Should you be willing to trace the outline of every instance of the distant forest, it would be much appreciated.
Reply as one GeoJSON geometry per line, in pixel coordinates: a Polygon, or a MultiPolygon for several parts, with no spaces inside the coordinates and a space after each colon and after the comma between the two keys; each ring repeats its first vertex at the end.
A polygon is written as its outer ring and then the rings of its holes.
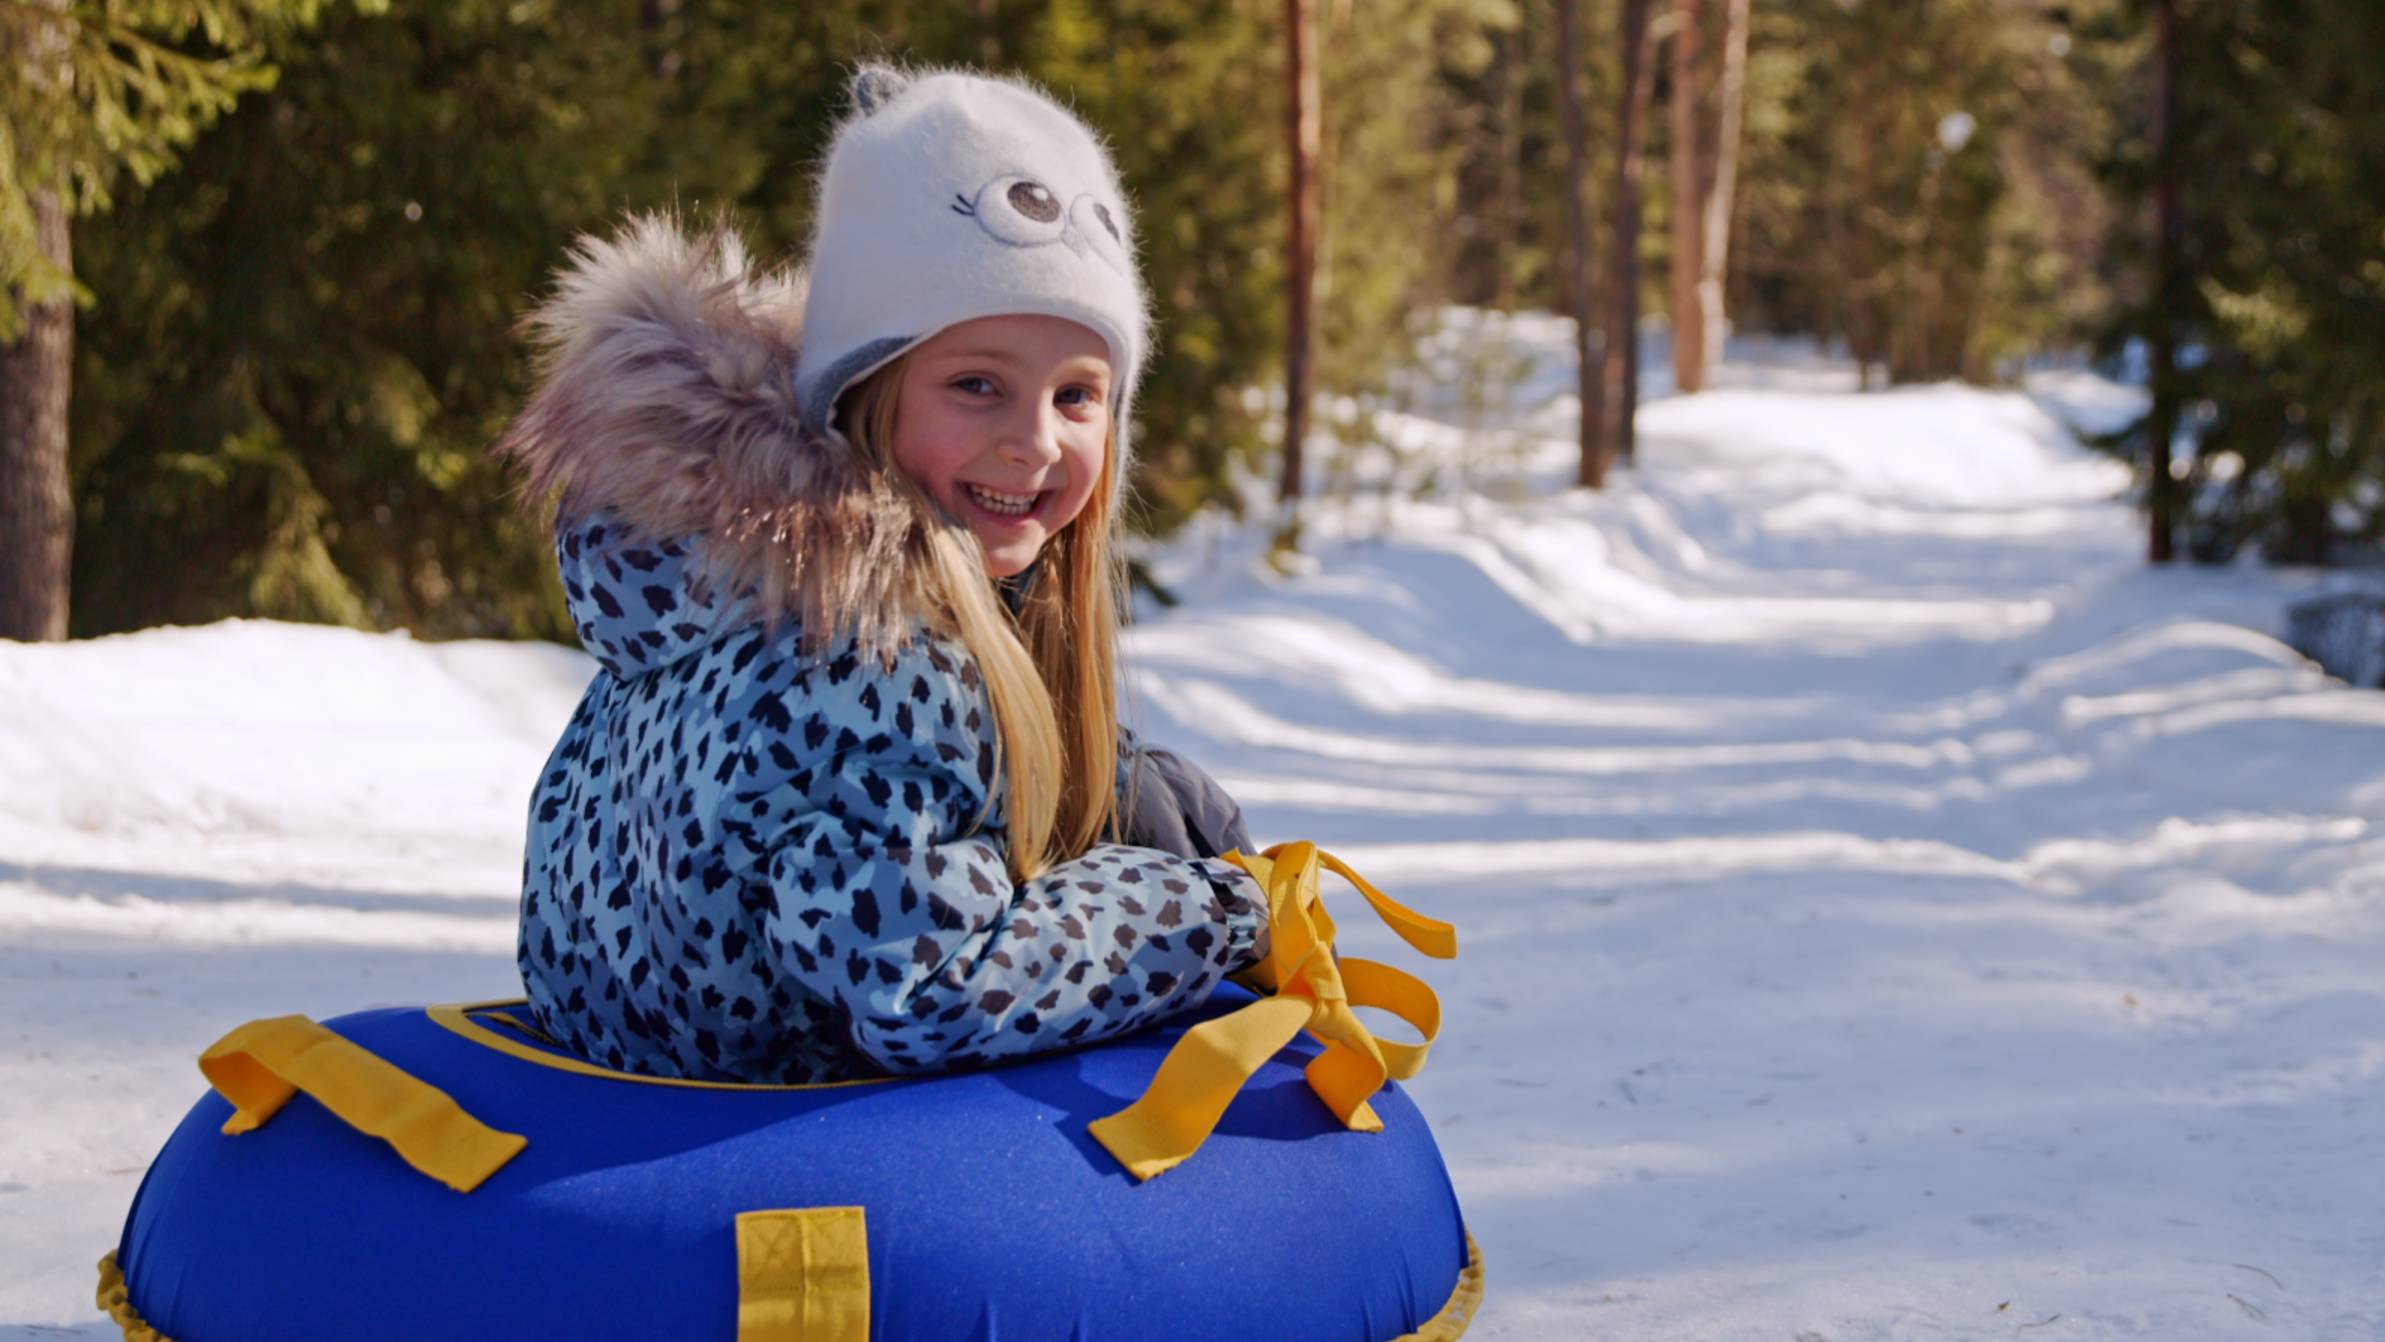
{"type": "Polygon", "coordinates": [[[1328,404],[1335,433],[1355,436],[1442,307],[1546,308],[1580,318],[1583,485],[1631,460],[1631,329],[1670,324],[1679,386],[1695,390],[1725,331],[1807,334],[1860,364],[1866,385],[2011,379],[2033,355],[2085,351],[2153,392],[2147,416],[2099,445],[2137,464],[2152,557],[2334,563],[2376,555],[2385,522],[2385,6],[2369,0],[1015,0],[717,3],[700,0],[0,0],[7,143],[0,145],[0,636],[40,639],[246,614],[455,636],[567,637],[543,536],[485,450],[526,390],[525,353],[512,328],[576,237],[640,208],[726,213],[771,257],[798,255],[811,223],[810,184],[853,62],[869,58],[1022,70],[1064,96],[1111,138],[1136,208],[1160,351],[1139,407],[1141,529],[1164,534],[1248,475],[1295,478],[1281,454],[1328,404]]]}

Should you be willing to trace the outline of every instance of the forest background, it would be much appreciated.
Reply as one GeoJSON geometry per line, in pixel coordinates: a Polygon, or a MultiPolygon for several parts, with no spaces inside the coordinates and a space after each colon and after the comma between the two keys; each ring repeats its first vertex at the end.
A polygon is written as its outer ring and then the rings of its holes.
{"type": "Polygon", "coordinates": [[[1585,484],[1629,458],[1634,343],[1614,333],[1669,324],[1685,390],[1723,330],[1807,336],[1860,362],[1866,384],[2009,380],[2033,360],[2088,356],[2153,390],[2149,415],[2101,444],[2136,463],[2156,557],[2372,560],[2385,533],[2385,72],[2385,8],[2367,0],[1179,0],[811,0],[803,5],[657,0],[0,0],[0,637],[65,637],[246,615],[458,636],[569,637],[542,530],[487,452],[530,375],[515,327],[575,238],[638,208],[727,213],[773,259],[799,256],[811,224],[811,182],[853,63],[872,58],[1019,69],[1056,89],[1111,138],[1137,212],[1161,351],[1141,400],[1140,529],[1165,534],[1205,505],[1246,506],[1314,404],[1319,441],[1361,441],[1447,305],[1580,313],[1585,484]]]}

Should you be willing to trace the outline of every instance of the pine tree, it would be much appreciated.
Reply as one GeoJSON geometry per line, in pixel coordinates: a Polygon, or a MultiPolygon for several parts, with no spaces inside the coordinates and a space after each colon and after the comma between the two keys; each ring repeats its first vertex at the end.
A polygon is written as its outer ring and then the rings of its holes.
{"type": "Polygon", "coordinates": [[[261,55],[274,34],[313,19],[319,0],[126,0],[104,5],[55,0],[22,0],[0,6],[0,206],[0,408],[0,638],[59,639],[67,633],[73,518],[68,470],[68,403],[71,385],[75,285],[70,218],[105,210],[124,177],[145,183],[171,167],[177,154],[244,93],[270,85],[274,71],[261,55]]]}
{"type": "Polygon", "coordinates": [[[2105,349],[2125,366],[2141,347],[2154,394],[2146,417],[2102,442],[2137,465],[2150,515],[2149,554],[2158,558],[2161,531],[2174,527],[2179,549],[2195,560],[2225,560],[2249,545],[2274,562],[2331,563],[2376,555],[2385,538],[2385,404],[2376,370],[2385,364],[2385,235],[2377,226],[2377,201],[2385,198],[2385,79],[2371,55],[2385,40],[2385,12],[2363,0],[2297,0],[2235,5],[2199,0],[2135,0],[2103,32],[2115,66],[2135,76],[2112,84],[2122,129],[2108,180],[2130,226],[2114,232],[2113,262],[2136,279],[2136,296],[2105,332],[2105,349]]]}

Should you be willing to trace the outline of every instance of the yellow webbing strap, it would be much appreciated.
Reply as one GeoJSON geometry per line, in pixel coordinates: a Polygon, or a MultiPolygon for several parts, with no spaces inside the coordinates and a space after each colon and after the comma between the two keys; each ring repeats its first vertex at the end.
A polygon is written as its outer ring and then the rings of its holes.
{"type": "Polygon", "coordinates": [[[742,1212],[736,1218],[739,1294],[737,1342],[868,1342],[870,1320],[870,1287],[864,1210],[860,1206],[742,1212]]]}
{"type": "Polygon", "coordinates": [[[1245,985],[1271,996],[1189,1029],[1169,1053],[1143,1095],[1127,1108],[1090,1124],[1091,1134],[1138,1179],[1148,1179],[1188,1159],[1214,1129],[1231,1100],[1267,1060],[1305,1028],[1326,1046],[1303,1073],[1311,1087],[1351,1131],[1379,1131],[1382,1124],[1367,1101],[1387,1080],[1411,1078],[1421,1069],[1441,1023],[1440,1005],[1430,986],[1405,972],[1377,962],[1335,957],[1334,924],[1321,903],[1319,869],[1334,871],[1356,887],[1371,907],[1408,944],[1434,958],[1454,958],[1457,938],[1451,925],[1425,917],[1389,899],[1336,858],[1305,842],[1273,846],[1260,855],[1229,853],[1224,858],[1248,870],[1268,893],[1271,948],[1263,962],[1238,977],[1245,985]],[[1418,1031],[1421,1043],[1392,1045],[1375,1040],[1354,1011],[1361,1006],[1389,1011],[1418,1031]]]}
{"type": "Polygon", "coordinates": [[[199,1056],[199,1070],[236,1111],[221,1130],[228,1135],[246,1134],[266,1122],[301,1090],[357,1131],[387,1141],[410,1166],[458,1191],[468,1193],[527,1146],[524,1136],[496,1131],[464,1112],[450,1096],[304,1016],[288,1016],[252,1021],[233,1030],[199,1056]]]}

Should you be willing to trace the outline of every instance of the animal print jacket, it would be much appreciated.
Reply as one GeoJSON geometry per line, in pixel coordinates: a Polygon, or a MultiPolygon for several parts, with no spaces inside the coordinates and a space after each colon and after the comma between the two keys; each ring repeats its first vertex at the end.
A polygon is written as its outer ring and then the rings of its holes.
{"type": "Polygon", "coordinates": [[[1225,862],[1107,844],[1018,885],[1009,876],[992,713],[975,664],[960,643],[927,632],[906,511],[842,443],[801,431],[786,384],[801,301],[800,277],[752,272],[732,234],[691,235],[651,217],[583,248],[531,325],[545,356],[545,381],[500,448],[525,464],[534,492],[560,491],[556,554],[579,638],[601,665],[543,772],[530,803],[518,961],[541,1027],[585,1057],[616,1068],[675,1077],[800,1082],[967,1065],[1123,1034],[1203,1001],[1220,979],[1254,960],[1264,899],[1247,874],[1225,862]],[[836,639],[806,638],[834,609],[845,618],[836,639]]]}

